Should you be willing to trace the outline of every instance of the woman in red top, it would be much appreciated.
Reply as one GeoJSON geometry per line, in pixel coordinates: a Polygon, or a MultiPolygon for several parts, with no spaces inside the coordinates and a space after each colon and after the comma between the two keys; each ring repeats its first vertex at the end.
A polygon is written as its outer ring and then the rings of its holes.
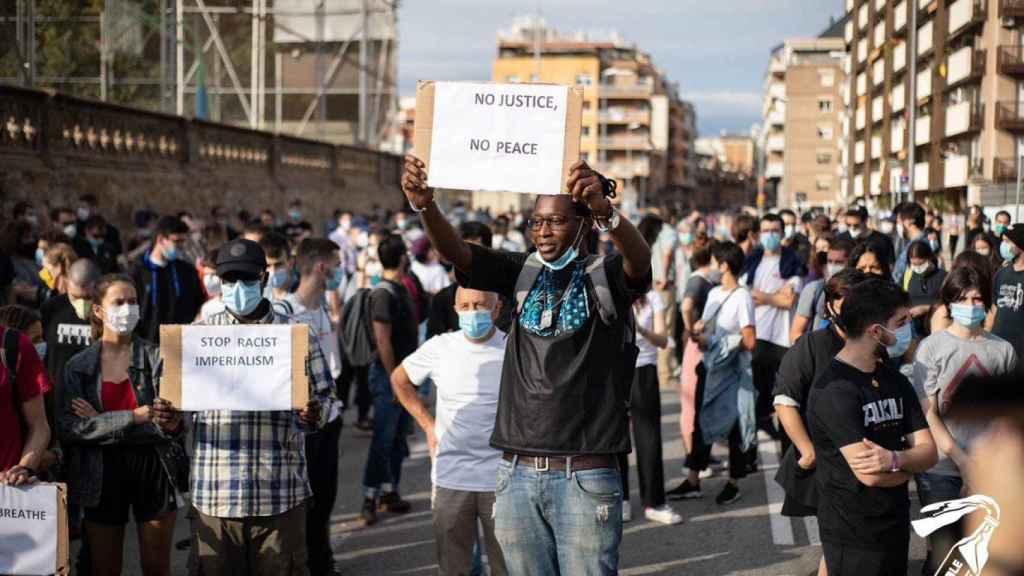
{"type": "Polygon", "coordinates": [[[72,358],[65,369],[65,399],[61,425],[67,443],[74,444],[77,454],[71,461],[69,474],[70,496],[84,507],[85,530],[90,548],[93,575],[121,574],[124,530],[131,509],[137,524],[142,571],[146,576],[165,576],[170,574],[170,550],[177,509],[176,490],[187,488],[175,471],[181,468],[177,447],[184,427],[179,417],[170,421],[159,418],[153,404],[160,404],[156,384],[159,371],[159,352],[157,347],[132,335],[140,317],[135,285],[128,276],[112,275],[103,278],[96,286],[92,311],[93,345],[72,358]]]}

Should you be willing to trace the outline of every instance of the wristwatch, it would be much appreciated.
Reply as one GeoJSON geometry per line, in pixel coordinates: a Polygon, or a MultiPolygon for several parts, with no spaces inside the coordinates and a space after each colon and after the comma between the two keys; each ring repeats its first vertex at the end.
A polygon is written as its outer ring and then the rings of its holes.
{"type": "Polygon", "coordinates": [[[607,232],[614,231],[619,225],[621,221],[621,215],[616,209],[612,208],[609,216],[605,218],[599,218],[595,216],[595,224],[598,229],[603,232],[607,232]]]}

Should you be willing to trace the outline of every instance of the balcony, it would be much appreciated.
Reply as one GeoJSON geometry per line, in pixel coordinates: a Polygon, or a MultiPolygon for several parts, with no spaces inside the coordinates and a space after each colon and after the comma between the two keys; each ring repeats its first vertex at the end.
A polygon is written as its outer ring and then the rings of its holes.
{"type": "Polygon", "coordinates": [[[844,33],[845,43],[849,44],[852,42],[854,34],[854,25],[852,20],[848,20],[845,26],[844,33]]]}
{"type": "Polygon", "coordinates": [[[1005,18],[1011,17],[1016,18],[1024,18],[1024,0],[1000,0],[1000,17],[1005,18]]]}
{"type": "Polygon", "coordinates": [[[946,158],[944,164],[944,187],[948,188],[963,187],[967,185],[970,179],[980,173],[980,159],[973,163],[970,157],[965,155],[951,155],[946,158]]]}
{"type": "Polygon", "coordinates": [[[868,15],[869,6],[867,2],[864,2],[861,6],[858,12],[858,28],[862,30],[866,28],[868,24],[868,15]]]}
{"type": "Polygon", "coordinates": [[[1018,134],[1024,134],[1024,108],[1020,101],[1005,101],[997,103],[996,114],[996,128],[1018,134]]]}
{"type": "Polygon", "coordinates": [[[870,159],[875,160],[881,157],[883,146],[882,138],[880,135],[872,136],[871,143],[870,159]]]}
{"type": "Polygon", "coordinates": [[[864,129],[866,125],[866,110],[862,107],[858,107],[856,111],[855,118],[855,129],[860,130],[864,129]]]}
{"type": "Polygon", "coordinates": [[[855,143],[855,147],[854,158],[855,164],[862,164],[865,160],[865,140],[859,140],[855,143]]]}
{"type": "Polygon", "coordinates": [[[895,86],[891,93],[890,102],[892,113],[898,113],[905,109],[906,101],[906,90],[905,85],[901,83],[895,86]]]}
{"type": "Polygon", "coordinates": [[[993,180],[997,182],[1015,182],[1018,176],[1018,169],[1017,160],[1012,157],[994,158],[993,169],[993,180]]]}
{"type": "Polygon", "coordinates": [[[985,18],[985,1],[981,0],[958,0],[948,6],[948,31],[950,39],[974,25],[983,23],[985,18]]]}
{"type": "Polygon", "coordinates": [[[857,48],[857,61],[858,65],[866,61],[868,54],[868,42],[866,37],[858,41],[857,48]]]}
{"type": "Polygon", "coordinates": [[[869,190],[870,194],[876,196],[881,194],[881,187],[882,175],[881,171],[875,171],[870,174],[869,190]]]}
{"type": "Polygon", "coordinates": [[[857,76],[856,81],[856,95],[861,96],[865,94],[867,90],[867,79],[866,75],[862,72],[857,76]]]}
{"type": "Polygon", "coordinates": [[[600,84],[598,93],[600,98],[618,99],[645,99],[649,97],[653,94],[654,90],[653,82],[644,83],[639,82],[635,84],[600,84]]]}
{"type": "Polygon", "coordinates": [[[905,128],[901,125],[894,125],[890,133],[890,153],[895,154],[900,152],[904,149],[905,143],[905,128]]]}
{"type": "Polygon", "coordinates": [[[877,49],[883,45],[885,41],[885,37],[886,27],[884,21],[880,21],[874,28],[873,37],[873,47],[877,49]]]}
{"type": "Polygon", "coordinates": [[[947,74],[946,89],[948,90],[969,81],[980,79],[984,75],[986,56],[986,50],[977,50],[969,46],[960,49],[949,56],[947,64],[947,74]]]}
{"type": "Polygon", "coordinates": [[[773,135],[768,138],[766,142],[766,149],[770,152],[785,152],[785,136],[781,135],[773,135]]]}
{"type": "Polygon", "coordinates": [[[604,137],[599,139],[599,147],[607,149],[626,150],[651,150],[651,142],[649,136],[627,135],[615,136],[604,137]]]}
{"type": "Polygon", "coordinates": [[[914,169],[914,190],[918,192],[924,191],[928,191],[930,188],[929,178],[930,174],[930,166],[928,162],[916,163],[914,169]]]}
{"type": "Polygon", "coordinates": [[[997,59],[999,73],[1004,75],[1016,77],[1024,77],[1024,46],[1000,46],[997,59]]]}
{"type": "Polygon", "coordinates": [[[932,72],[930,68],[925,69],[920,71],[917,76],[917,97],[918,101],[928,98],[932,95],[932,72]]]}
{"type": "Polygon", "coordinates": [[[768,116],[768,124],[772,126],[780,126],[784,125],[785,121],[785,111],[776,109],[770,112],[768,116]]]}
{"type": "Polygon", "coordinates": [[[931,141],[930,129],[931,127],[931,120],[929,116],[918,117],[916,121],[916,131],[914,141],[915,146],[919,146],[927,144],[931,141]]]}
{"type": "Polygon", "coordinates": [[[894,24],[893,29],[895,35],[900,35],[906,28],[908,17],[908,12],[907,12],[909,0],[905,0],[894,6],[894,18],[893,20],[894,24]]]}
{"type": "Polygon", "coordinates": [[[880,58],[873,63],[872,72],[872,77],[873,87],[876,89],[883,87],[885,80],[885,58],[880,58]]]}
{"type": "Polygon", "coordinates": [[[854,0],[845,0],[845,13],[849,13],[853,11],[854,5],[854,0]]]}
{"type": "Polygon", "coordinates": [[[966,133],[980,131],[983,126],[984,118],[984,106],[974,106],[970,100],[952,105],[946,106],[945,129],[945,136],[948,138],[960,135],[966,133]]]}
{"type": "Polygon", "coordinates": [[[766,165],[764,177],[768,179],[777,178],[782,178],[784,175],[784,164],[781,162],[768,162],[766,165]]]}
{"type": "Polygon", "coordinates": [[[786,88],[784,83],[778,82],[773,82],[769,87],[768,93],[770,97],[778,99],[786,99],[786,88]]]}
{"type": "Polygon", "coordinates": [[[607,109],[599,112],[598,116],[601,123],[608,124],[650,124],[650,113],[645,110],[637,110],[607,109]]]}
{"type": "Polygon", "coordinates": [[[864,197],[864,179],[862,175],[854,175],[854,195],[857,197],[864,197]]]}
{"type": "Polygon", "coordinates": [[[881,95],[872,100],[872,123],[875,124],[883,121],[884,117],[884,99],[881,95]]]}
{"type": "Polygon", "coordinates": [[[893,50],[893,69],[894,73],[899,73],[906,67],[907,61],[907,47],[906,42],[901,42],[895,46],[893,50]]]}
{"type": "Polygon", "coordinates": [[[875,4],[876,12],[884,12],[887,1],[888,0],[875,0],[875,4]]]}
{"type": "Polygon", "coordinates": [[[922,56],[931,52],[933,48],[933,22],[929,21],[925,25],[918,29],[917,44],[917,55],[922,56]]]}

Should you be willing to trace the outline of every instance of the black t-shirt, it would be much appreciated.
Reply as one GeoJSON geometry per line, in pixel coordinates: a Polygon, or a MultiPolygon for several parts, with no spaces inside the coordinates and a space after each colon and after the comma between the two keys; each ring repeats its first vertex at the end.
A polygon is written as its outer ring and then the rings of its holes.
{"type": "MultiPolygon", "coordinates": [[[[912,273],[908,286],[908,293],[912,307],[923,305],[931,306],[938,301],[941,287],[947,275],[946,271],[934,267],[923,275],[912,273]]],[[[913,319],[914,334],[922,337],[930,334],[930,313],[913,319]]]]}
{"type": "Polygon", "coordinates": [[[44,339],[47,345],[46,365],[56,387],[62,382],[63,368],[71,357],[88,347],[91,343],[91,327],[88,321],[80,319],[73,308],[67,295],[57,295],[46,301],[40,309],[44,339]]]}
{"type": "Polygon", "coordinates": [[[371,320],[392,325],[391,342],[396,364],[400,364],[404,359],[415,351],[418,345],[418,325],[411,298],[403,285],[387,280],[382,280],[390,285],[395,295],[383,287],[377,287],[371,294],[370,298],[371,320]]]}
{"type": "Polygon", "coordinates": [[[803,334],[785,354],[779,366],[772,395],[777,396],[784,395],[798,403],[801,415],[806,415],[807,399],[813,384],[830,367],[835,356],[843,347],[845,342],[832,327],[803,334]]]}
{"type": "Polygon", "coordinates": [[[904,450],[907,446],[906,437],[928,426],[911,383],[897,371],[882,364],[870,375],[836,359],[815,382],[809,395],[807,419],[816,454],[816,477],[819,490],[818,518],[823,542],[862,548],[885,546],[893,533],[905,534],[909,529],[909,501],[907,483],[894,487],[869,487],[859,482],[840,451],[841,447],[861,442],[866,438],[888,450],[904,450]]]}
{"type": "Polygon", "coordinates": [[[7,293],[13,284],[15,276],[15,270],[11,258],[6,254],[0,253],[0,298],[4,298],[5,303],[7,293]]]}
{"type": "Polygon", "coordinates": [[[693,318],[698,321],[702,316],[708,295],[715,285],[700,274],[692,274],[688,280],[684,292],[684,298],[691,298],[693,301],[693,318]]]}
{"type": "Polygon", "coordinates": [[[1024,272],[1016,271],[1012,264],[1001,269],[996,275],[994,283],[994,293],[993,298],[996,308],[996,314],[992,333],[1006,340],[1012,344],[1019,358],[1024,354],[1024,272]]]}
{"type": "MultiPolygon", "coordinates": [[[[573,310],[568,316],[578,316],[585,302],[586,319],[571,331],[544,337],[523,327],[529,314],[514,317],[507,342],[497,414],[491,445],[496,448],[529,455],[619,454],[629,452],[627,405],[636,352],[624,346],[631,304],[650,287],[650,272],[641,282],[631,281],[625,274],[621,254],[605,256],[604,270],[618,320],[608,325],[601,319],[593,285],[588,277],[584,282],[586,299],[575,297],[565,301],[560,310],[573,310]]],[[[457,280],[461,286],[498,293],[514,306],[516,283],[529,255],[495,250],[470,244],[472,255],[471,274],[457,272],[457,280]]],[[[564,292],[571,276],[587,265],[582,257],[557,273],[544,270],[540,274],[551,274],[550,282],[564,292]]],[[[562,315],[559,310],[554,321],[557,326],[562,315]]],[[[539,276],[533,288],[540,286],[543,277],[539,276]]],[[[560,302],[562,297],[556,294],[551,301],[560,302]]]]}
{"type": "Polygon", "coordinates": [[[149,262],[147,253],[135,270],[135,274],[140,310],[140,321],[136,330],[137,336],[159,345],[159,327],[163,324],[192,324],[206,299],[197,270],[185,261],[177,260],[160,267],[149,262]]]}

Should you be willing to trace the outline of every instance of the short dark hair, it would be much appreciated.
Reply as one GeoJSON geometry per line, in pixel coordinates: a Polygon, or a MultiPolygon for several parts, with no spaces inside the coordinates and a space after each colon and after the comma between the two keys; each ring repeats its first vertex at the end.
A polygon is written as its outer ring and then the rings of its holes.
{"type": "Polygon", "coordinates": [[[17,219],[23,217],[28,210],[33,209],[33,206],[29,203],[25,201],[19,201],[14,204],[12,211],[12,216],[17,219]]]}
{"type": "Polygon", "coordinates": [[[460,224],[458,230],[462,239],[467,239],[476,238],[480,240],[481,244],[488,248],[492,247],[493,235],[491,228],[482,222],[476,221],[467,221],[460,224]]]}
{"type": "Polygon", "coordinates": [[[839,239],[838,237],[830,242],[829,251],[841,251],[849,256],[854,249],[854,243],[850,240],[844,237],[839,239]]]}
{"type": "Polygon", "coordinates": [[[980,293],[986,310],[991,309],[993,302],[992,281],[990,276],[974,266],[964,265],[955,267],[949,272],[940,289],[939,300],[947,307],[947,316],[950,312],[952,304],[962,299],[965,293],[972,289],[977,289],[980,293]]]}
{"type": "Polygon", "coordinates": [[[858,204],[854,204],[849,207],[846,211],[844,216],[848,217],[851,216],[857,217],[863,224],[868,218],[868,212],[866,208],[862,205],[858,204]]]}
{"type": "Polygon", "coordinates": [[[65,206],[58,206],[51,209],[49,213],[49,218],[53,223],[57,223],[61,214],[69,214],[74,216],[75,212],[69,207],[65,206]]]}
{"type": "Polygon", "coordinates": [[[780,226],[784,225],[784,222],[780,214],[769,213],[769,214],[764,215],[759,223],[759,229],[761,224],[768,222],[775,222],[781,225],[780,226]]]}
{"type": "Polygon", "coordinates": [[[914,202],[907,202],[899,213],[900,218],[904,220],[911,220],[916,228],[923,228],[925,224],[925,210],[918,204],[914,202]]]}
{"type": "Polygon", "coordinates": [[[824,291],[826,303],[830,303],[840,299],[845,299],[850,287],[865,281],[871,277],[866,274],[853,268],[847,268],[833,275],[825,284],[824,291]]]}
{"type": "Polygon", "coordinates": [[[306,238],[300,242],[296,249],[296,266],[301,276],[305,276],[311,273],[315,265],[328,259],[333,255],[338,254],[339,246],[329,239],[321,238],[306,238]]]}
{"type": "Polygon", "coordinates": [[[935,257],[935,254],[928,242],[922,240],[918,240],[911,243],[908,247],[908,258],[918,258],[930,261],[934,261],[935,257]]]}
{"type": "Polygon", "coordinates": [[[691,250],[690,261],[691,267],[695,269],[707,266],[710,262],[715,241],[708,237],[707,233],[699,233],[695,237],[691,246],[691,250]]]}
{"type": "Polygon", "coordinates": [[[852,339],[861,337],[870,326],[877,324],[886,325],[899,309],[909,306],[909,299],[906,293],[889,278],[870,278],[850,287],[845,297],[840,316],[842,326],[848,337],[852,339]]]}
{"type": "Polygon", "coordinates": [[[41,316],[39,312],[31,308],[20,305],[7,305],[0,308],[0,325],[7,328],[24,332],[31,328],[33,324],[41,322],[41,316]]]}
{"type": "Polygon", "coordinates": [[[277,232],[272,231],[268,231],[262,234],[259,243],[267,258],[284,259],[288,258],[290,250],[290,245],[287,237],[277,232]]]}
{"type": "Polygon", "coordinates": [[[728,241],[714,243],[711,249],[711,253],[714,258],[719,264],[725,263],[733,275],[738,276],[742,269],[745,257],[743,251],[736,243],[728,241]]]}
{"type": "Polygon", "coordinates": [[[780,210],[779,210],[778,214],[780,218],[787,215],[792,216],[795,221],[797,217],[795,212],[792,210],[788,208],[784,208],[780,210]]]}
{"type": "Polygon", "coordinates": [[[154,234],[154,238],[161,237],[168,237],[173,234],[187,234],[189,230],[188,226],[179,218],[172,216],[164,216],[159,219],[156,226],[154,234]]]}
{"type": "Polygon", "coordinates": [[[757,233],[759,230],[759,222],[757,218],[748,214],[742,213],[736,216],[733,221],[731,233],[735,242],[740,243],[745,242],[749,237],[751,233],[757,233]]]}
{"type": "Polygon", "coordinates": [[[1001,216],[1005,216],[1008,221],[1009,219],[1012,223],[1012,218],[1009,212],[1005,210],[1001,210],[996,213],[995,218],[997,219],[1001,216]]]}
{"type": "Polygon", "coordinates": [[[106,230],[107,224],[105,218],[98,214],[93,214],[85,221],[82,230],[87,231],[95,229],[106,230]]]}
{"type": "Polygon", "coordinates": [[[272,232],[271,229],[264,225],[258,220],[252,220],[245,223],[243,230],[243,234],[258,234],[262,237],[272,232]]]}
{"type": "Polygon", "coordinates": [[[389,234],[384,237],[380,242],[378,246],[378,256],[383,268],[387,270],[393,270],[398,269],[401,264],[402,258],[406,254],[407,250],[403,239],[399,235],[389,234]]]}

